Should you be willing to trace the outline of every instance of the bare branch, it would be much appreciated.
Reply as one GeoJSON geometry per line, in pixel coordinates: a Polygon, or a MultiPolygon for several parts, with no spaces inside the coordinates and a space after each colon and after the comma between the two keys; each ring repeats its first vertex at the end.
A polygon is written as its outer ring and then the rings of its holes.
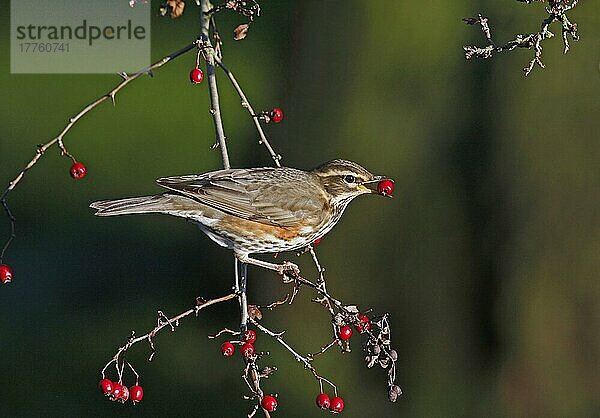
{"type": "Polygon", "coordinates": [[[162,311],[158,311],[158,315],[157,326],[142,336],[136,337],[134,332],[128,342],[119,348],[111,360],[107,364],[102,371],[103,378],[106,368],[113,362],[119,363],[119,359],[122,358],[126,351],[134,345],[142,341],[146,341],[150,344],[151,352],[150,360],[154,356],[155,350],[152,340],[155,335],[167,326],[173,331],[175,331],[175,326],[178,326],[180,320],[192,314],[192,313],[196,314],[201,310],[212,305],[224,302],[235,298],[237,295],[233,293],[217,298],[208,300],[203,303],[185,311],[170,319],[166,317],[162,311]]]}
{"type": "Polygon", "coordinates": [[[260,138],[259,144],[264,144],[264,145],[274,161],[274,162],[277,167],[281,167],[280,163],[282,156],[276,153],[272,147],[265,134],[260,122],[260,116],[256,114],[245,94],[233,74],[217,56],[215,59],[216,63],[220,66],[227,75],[242,101],[242,105],[249,113],[251,115],[256,128],[259,134],[260,138]]]}
{"type": "MultiPolygon", "coordinates": [[[[579,40],[576,23],[572,23],[565,14],[577,5],[578,0],[549,0],[549,5],[546,9],[548,16],[543,20],[539,31],[525,35],[519,34],[513,39],[504,44],[500,45],[493,41],[490,28],[488,24],[488,19],[480,14],[476,17],[470,17],[462,19],[466,24],[471,25],[478,24],[483,32],[488,44],[484,47],[474,46],[464,46],[466,60],[475,57],[486,59],[491,58],[494,53],[499,53],[516,49],[514,48],[534,49],[534,56],[529,63],[528,66],[523,69],[525,76],[529,75],[537,63],[542,68],[546,68],[541,60],[542,52],[542,42],[547,39],[555,36],[549,29],[550,25],[556,21],[560,22],[562,26],[562,36],[564,47],[564,53],[567,53],[570,47],[569,42],[569,36],[574,40],[579,40]]],[[[529,4],[535,1],[543,1],[541,0],[518,0],[518,1],[529,4]]]]}
{"type": "Polygon", "coordinates": [[[20,182],[28,171],[35,166],[49,148],[56,144],[60,148],[61,154],[66,156],[75,162],[75,158],[68,152],[63,142],[64,137],[77,123],[80,119],[106,100],[110,99],[114,104],[115,96],[125,87],[131,82],[143,75],[152,73],[152,71],[161,67],[167,63],[191,50],[197,45],[193,42],[179,50],[168,55],[147,67],[140,70],[132,74],[121,73],[122,80],[118,85],[108,92],[86,106],[74,116],[70,118],[67,124],[60,133],[45,144],[38,145],[34,156],[18,175],[10,182],[7,188],[0,196],[0,200],[9,218],[11,226],[11,234],[0,254],[0,261],[1,261],[7,248],[15,237],[15,219],[7,205],[7,196],[20,182]]]}
{"type": "Polygon", "coordinates": [[[201,0],[201,32],[200,41],[197,46],[202,49],[205,54],[207,69],[207,73],[211,104],[211,108],[210,112],[213,117],[216,131],[216,139],[215,146],[220,147],[224,169],[229,169],[230,165],[225,136],[221,115],[215,70],[215,51],[210,40],[209,35],[211,16],[210,12],[212,6],[209,0],[201,0]]]}

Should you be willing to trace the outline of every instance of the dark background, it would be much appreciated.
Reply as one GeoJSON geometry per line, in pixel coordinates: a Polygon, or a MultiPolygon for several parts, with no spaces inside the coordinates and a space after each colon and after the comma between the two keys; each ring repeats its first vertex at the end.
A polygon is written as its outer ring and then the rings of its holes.
{"type": "MultiPolygon", "coordinates": [[[[600,288],[598,284],[600,244],[599,179],[600,5],[583,1],[569,16],[580,25],[581,40],[563,57],[559,26],[552,27],[558,36],[544,43],[545,70],[536,67],[527,79],[521,74],[533,51],[519,50],[484,61],[465,61],[461,45],[484,43],[479,29],[462,25],[460,18],[484,12],[498,41],[536,30],[545,15],[542,4],[525,5],[514,1],[437,1],[426,2],[396,1],[263,1],[262,15],[244,42],[234,43],[228,33],[244,19],[226,12],[217,17],[225,41],[224,59],[235,72],[256,109],[284,108],[285,121],[266,130],[286,165],[307,169],[338,156],[358,161],[373,171],[396,178],[395,200],[362,197],[353,203],[337,227],[318,246],[331,291],[343,300],[391,314],[392,340],[399,354],[398,381],[405,393],[395,405],[387,401],[384,372],[364,368],[359,338],[353,338],[351,355],[333,352],[315,362],[318,369],[338,384],[349,417],[542,416],[583,417],[600,415],[600,288]]],[[[0,416],[101,416],[124,415],[171,416],[243,416],[247,410],[239,358],[223,359],[207,334],[238,324],[237,304],[220,305],[184,322],[175,333],[165,331],[155,339],[158,351],[152,363],[147,362],[148,347],[142,343],[129,352],[147,394],[140,406],[122,405],[104,400],[97,389],[101,368],[134,329],[141,334],[154,327],[157,308],[174,315],[193,305],[196,296],[214,297],[228,292],[233,278],[233,258],[184,221],[159,215],[98,219],[87,206],[94,200],[157,193],[156,177],[209,171],[221,167],[219,151],[209,149],[215,136],[208,108],[207,83],[192,87],[187,77],[196,60],[193,52],[130,85],[118,95],[116,108],[106,102],[83,119],[64,139],[70,151],[88,166],[88,176],[79,182],[68,177],[69,161],[52,148],[10,196],[9,202],[18,220],[18,236],[6,256],[15,273],[14,283],[0,288],[0,416]]],[[[10,75],[8,9],[4,1],[0,42],[0,182],[8,183],[33,155],[36,145],[56,136],[71,115],[119,82],[116,75],[10,75]]],[[[258,349],[268,349],[280,371],[263,383],[266,391],[280,393],[278,417],[325,416],[313,404],[318,389],[312,377],[274,342],[259,334],[258,349]]],[[[224,74],[218,73],[224,122],[233,166],[258,166],[272,164],[224,74]]],[[[295,304],[263,318],[268,327],[281,331],[302,352],[313,351],[328,339],[328,317],[303,291],[295,304]]],[[[192,1],[180,20],[159,17],[153,1],[152,59],[158,59],[195,38],[197,18],[192,1]]],[[[266,303],[284,295],[285,289],[272,274],[250,268],[250,301],[266,303]]],[[[310,260],[287,255],[311,274],[310,260]]],[[[0,232],[9,229],[6,217],[0,218],[0,232]]]]}

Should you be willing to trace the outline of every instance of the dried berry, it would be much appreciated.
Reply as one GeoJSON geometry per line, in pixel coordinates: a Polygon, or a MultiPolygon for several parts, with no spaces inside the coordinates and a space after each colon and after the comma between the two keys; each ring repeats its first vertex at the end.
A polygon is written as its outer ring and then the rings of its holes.
{"type": "Polygon", "coordinates": [[[364,315],[360,314],[358,316],[359,322],[360,323],[356,324],[356,328],[361,334],[371,330],[371,326],[370,321],[368,317],[364,315]]]}
{"type": "Polygon", "coordinates": [[[129,390],[127,386],[123,385],[122,388],[122,392],[119,398],[118,399],[121,403],[125,403],[129,398],[130,395],[129,390]]]}

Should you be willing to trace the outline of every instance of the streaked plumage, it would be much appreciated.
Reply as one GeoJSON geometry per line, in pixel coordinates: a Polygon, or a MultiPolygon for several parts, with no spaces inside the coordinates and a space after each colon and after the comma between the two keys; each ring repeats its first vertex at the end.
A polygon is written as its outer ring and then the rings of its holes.
{"type": "Polygon", "coordinates": [[[328,232],[337,223],[349,202],[360,194],[377,192],[365,186],[381,180],[356,163],[344,160],[333,160],[309,172],[285,167],[274,167],[220,170],[202,174],[160,178],[157,183],[170,191],[160,195],[94,202],[90,206],[97,210],[96,215],[103,216],[144,213],[162,213],[185,218],[197,223],[208,236],[220,245],[233,249],[240,261],[255,264],[282,272],[287,268],[295,268],[291,263],[279,265],[249,258],[249,254],[289,251],[305,247],[328,232]]]}

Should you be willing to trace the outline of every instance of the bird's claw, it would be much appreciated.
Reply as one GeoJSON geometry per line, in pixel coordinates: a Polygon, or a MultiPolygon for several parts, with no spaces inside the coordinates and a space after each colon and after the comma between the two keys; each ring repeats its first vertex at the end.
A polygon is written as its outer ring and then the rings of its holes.
{"type": "Polygon", "coordinates": [[[300,270],[297,265],[288,261],[284,261],[283,263],[278,266],[278,274],[281,276],[284,283],[289,283],[294,281],[294,278],[300,274],[300,270]]]}

